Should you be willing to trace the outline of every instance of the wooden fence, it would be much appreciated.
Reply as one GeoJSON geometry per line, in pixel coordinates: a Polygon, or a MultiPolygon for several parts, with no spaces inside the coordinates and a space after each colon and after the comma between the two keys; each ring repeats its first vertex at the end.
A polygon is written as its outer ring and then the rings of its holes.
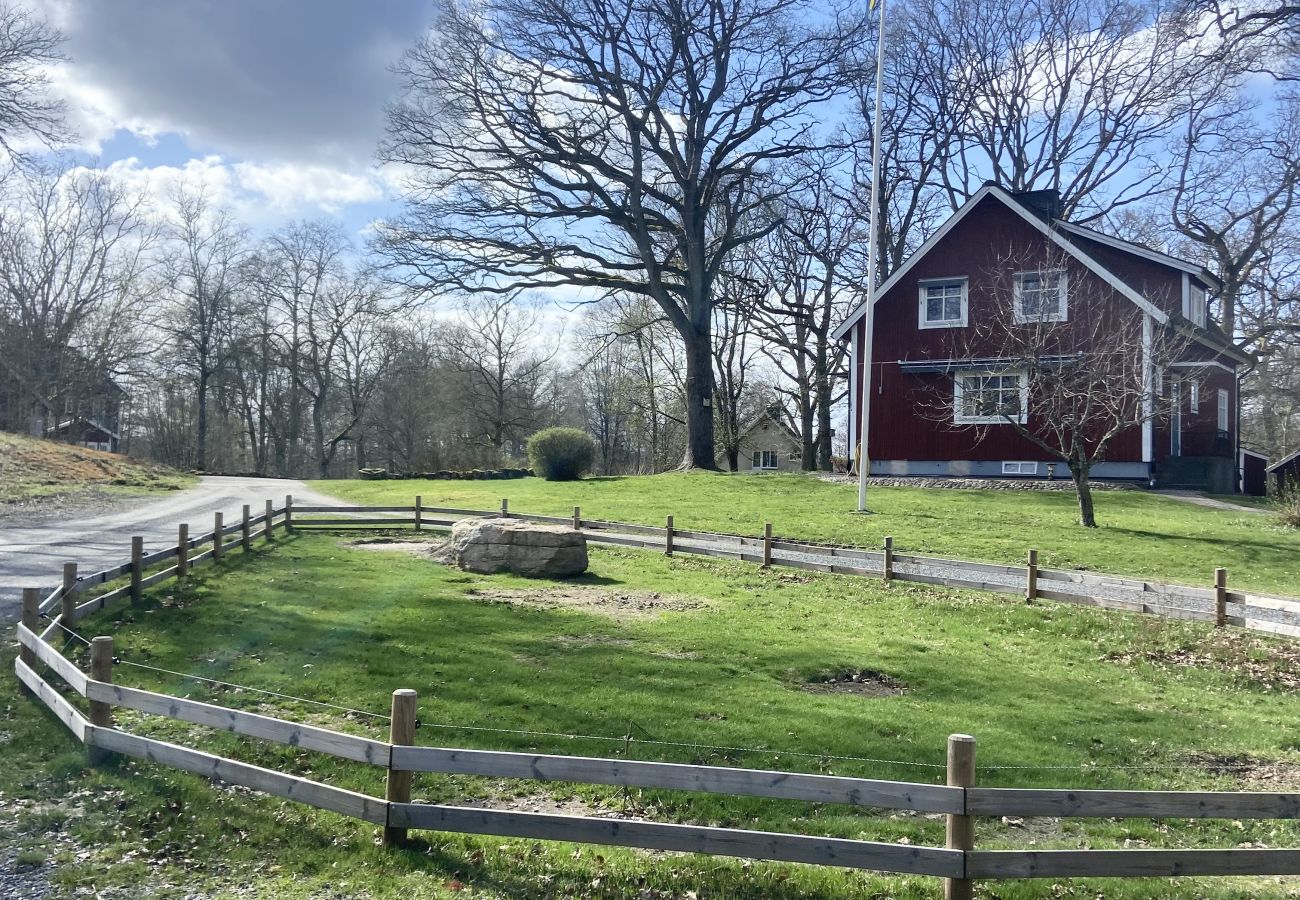
{"type": "Polygon", "coordinates": [[[564,525],[582,530],[592,542],[747,561],[757,564],[939,585],[1023,596],[1027,600],[1045,600],[1224,625],[1291,637],[1300,637],[1300,599],[1228,589],[1228,571],[1220,567],[1207,572],[1207,586],[1201,587],[1127,578],[1121,576],[1039,567],[1037,549],[1027,549],[1025,565],[1019,566],[896,553],[892,536],[885,538],[880,551],[818,543],[774,536],[771,523],[766,523],[761,537],[676,528],[674,516],[668,516],[664,528],[584,518],[579,507],[565,517],[528,514],[511,510],[506,499],[498,510],[471,510],[424,506],[418,496],[412,506],[294,506],[294,526],[334,530],[382,527],[446,527],[465,517],[504,515],[538,523],[564,525]]]}
{"type": "MultiPolygon", "coordinates": [[[[294,508],[290,497],[285,506],[253,519],[246,508],[240,523],[189,539],[183,527],[176,546],[147,556],[135,540],[130,562],[79,579],[69,563],[61,586],[42,599],[38,591],[26,591],[15,671],[21,683],[98,758],[109,752],[144,759],[383,826],[385,844],[402,844],[410,828],[667,850],[836,866],[944,878],[948,897],[969,897],[975,879],[1300,874],[1300,849],[977,850],[972,823],[979,817],[1300,819],[1300,793],[1273,793],[990,788],[976,786],[975,739],[955,734],[948,741],[947,785],[702,765],[421,746],[415,744],[417,694],[409,689],[393,692],[389,740],[382,741],[113,683],[112,637],[93,639],[89,674],[81,670],[48,640],[51,633],[168,577],[184,577],[192,566],[237,547],[252,551],[254,526],[271,542],[275,528],[370,527],[395,524],[442,525],[472,512],[412,507],[414,518],[302,520],[301,514],[392,514],[406,508],[294,508]],[[711,793],[946,815],[948,839],[939,847],[635,820],[518,812],[411,802],[412,776],[427,772],[711,793]],[[307,750],[387,770],[387,789],[383,799],[114,728],[112,709],[123,708],[307,750]],[[77,605],[77,593],[123,576],[131,576],[129,586],[77,605]],[[46,678],[50,673],[89,704],[88,716],[46,678]],[[59,607],[47,627],[38,631],[39,616],[59,607]],[[176,564],[146,576],[147,567],[173,559],[176,564]]],[[[782,565],[781,546],[797,546],[801,555],[811,546],[765,538],[754,544],[751,539],[585,520],[576,509],[573,518],[527,517],[579,526],[595,540],[641,546],[662,538],[666,552],[699,552],[692,542],[730,538],[738,544],[715,554],[782,565]]],[[[815,564],[860,575],[871,564],[885,574],[901,557],[822,546],[828,561],[815,564]]]]}

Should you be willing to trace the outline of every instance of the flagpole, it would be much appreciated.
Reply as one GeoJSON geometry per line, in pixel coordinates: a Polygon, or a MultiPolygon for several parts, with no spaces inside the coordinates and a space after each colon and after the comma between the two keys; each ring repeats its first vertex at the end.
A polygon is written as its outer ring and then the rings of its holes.
{"type": "Polygon", "coordinates": [[[873,343],[874,335],[874,304],[878,266],[879,228],[880,155],[881,147],[881,104],[884,58],[885,9],[887,0],[879,0],[880,16],[877,45],[876,73],[872,145],[867,291],[864,337],[862,352],[864,374],[859,399],[859,412],[860,416],[858,466],[858,512],[867,512],[867,482],[870,466],[868,435],[869,429],[873,343]]]}

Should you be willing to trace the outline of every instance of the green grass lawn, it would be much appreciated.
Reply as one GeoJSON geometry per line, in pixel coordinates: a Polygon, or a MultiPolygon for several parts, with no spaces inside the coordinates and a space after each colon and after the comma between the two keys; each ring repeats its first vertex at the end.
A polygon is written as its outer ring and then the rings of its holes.
{"type": "Polygon", "coordinates": [[[404,504],[421,494],[424,504],[492,509],[506,496],[516,511],[566,516],[578,504],[586,517],[660,526],[671,513],[678,528],[761,534],[764,522],[771,521],[777,535],[878,548],[886,535],[893,535],[899,551],[1005,563],[1023,563],[1028,548],[1038,548],[1042,566],[1083,569],[1211,586],[1215,566],[1228,567],[1231,585],[1300,596],[1300,530],[1283,528],[1274,516],[1209,509],[1138,491],[1096,492],[1098,530],[1076,526],[1076,500],[1070,492],[968,491],[916,488],[871,488],[868,516],[856,514],[856,487],[799,475],[733,476],[714,474],[665,474],[653,476],[598,478],[558,484],[535,478],[506,481],[324,481],[313,486],[350,502],[374,505],[404,504]]]}
{"type": "MultiPolygon", "coordinates": [[[[402,551],[354,549],[350,537],[302,533],[200,570],[187,587],[160,586],[141,609],[110,610],[78,625],[83,634],[112,633],[119,658],[383,714],[396,687],[421,692],[419,743],[746,766],[938,782],[947,734],[962,731],[976,735],[982,785],[1295,790],[1300,786],[1300,714],[1297,646],[1234,631],[974,593],[619,549],[593,549],[590,573],[571,585],[460,573],[402,551]],[[904,692],[875,697],[808,687],[829,675],[863,669],[886,674],[904,692]]],[[[8,678],[0,680],[0,789],[22,852],[62,863],[55,876],[63,892],[150,884],[158,896],[321,897],[936,897],[938,880],[583,846],[428,833],[410,850],[383,852],[372,826],[133,760],[89,770],[75,742],[8,678]]],[[[417,799],[572,812],[619,811],[654,819],[940,845],[943,819],[789,802],[461,777],[416,776],[417,799]]],[[[1031,820],[1024,823],[980,820],[981,847],[1298,846],[1300,827],[1281,822],[1031,820]]],[[[380,770],[122,711],[123,727],[381,795],[380,770]]],[[[983,886],[986,897],[1294,897],[1296,879],[1164,880],[1001,883],[983,886]]],[[[383,738],[386,723],[334,709],[204,685],[121,664],[115,680],[383,738]]]]}

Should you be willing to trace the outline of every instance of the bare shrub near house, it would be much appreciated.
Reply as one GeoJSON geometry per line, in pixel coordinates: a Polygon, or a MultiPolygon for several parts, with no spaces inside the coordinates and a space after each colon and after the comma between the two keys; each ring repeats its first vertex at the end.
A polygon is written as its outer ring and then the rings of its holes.
{"type": "Polygon", "coordinates": [[[1097,527],[1089,478],[1094,465],[1103,460],[1114,438],[1167,414],[1168,402],[1160,388],[1162,371],[1185,353],[1190,341],[1172,322],[1164,326],[1118,297],[1111,288],[1091,278],[1070,277],[1079,271],[1063,254],[1054,252],[1044,259],[1009,254],[999,259],[986,275],[992,289],[993,313],[977,317],[954,340],[952,359],[990,357],[985,373],[961,372],[936,408],[947,422],[953,422],[955,403],[959,419],[976,420],[982,438],[990,428],[1008,425],[1066,467],[1077,489],[1080,526],[1097,527]],[[1005,378],[1015,375],[1015,388],[1007,391],[1005,378]]]}

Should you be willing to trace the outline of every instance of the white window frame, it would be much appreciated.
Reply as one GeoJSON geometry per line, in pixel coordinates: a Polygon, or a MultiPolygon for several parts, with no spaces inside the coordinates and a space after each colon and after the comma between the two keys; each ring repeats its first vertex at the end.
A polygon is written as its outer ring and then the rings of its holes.
{"type": "Polygon", "coordinates": [[[1039,463],[1031,461],[1002,461],[1002,475],[1023,475],[1038,476],[1039,463]]]}
{"type": "Polygon", "coordinates": [[[1231,423],[1230,408],[1230,395],[1228,389],[1218,389],[1217,402],[1217,430],[1225,432],[1229,432],[1231,423]]]}
{"type": "Polygon", "coordinates": [[[1016,324],[1031,324],[1068,322],[1068,299],[1069,295],[1068,272],[1064,269],[1043,269],[1034,271],[1016,272],[1013,276],[1013,316],[1016,324]],[[1031,275],[1041,277],[1051,275],[1058,275],[1058,284],[1059,314],[1048,317],[1041,316],[1029,317],[1024,314],[1022,306],[1022,291],[1024,278],[1031,275]]]}
{"type": "Polygon", "coordinates": [[[954,277],[922,279],[918,281],[918,329],[960,328],[968,326],[969,280],[967,276],[954,276],[954,277]],[[955,320],[929,321],[927,317],[928,308],[928,288],[960,284],[961,293],[960,300],[960,318],[955,320]]]}
{"type": "Polygon", "coordinates": [[[1189,281],[1187,300],[1186,317],[1195,325],[1202,328],[1206,327],[1208,319],[1208,293],[1205,288],[1189,281]]]}
{"type": "Polygon", "coordinates": [[[751,457],[751,468],[754,470],[774,470],[779,468],[779,454],[773,450],[753,450],[751,457]],[[757,458],[757,464],[754,463],[757,458]],[[770,460],[771,464],[767,464],[770,460]]]}
{"type": "Polygon", "coordinates": [[[992,371],[984,370],[957,371],[954,381],[953,420],[956,425],[982,424],[986,425],[1018,423],[1026,424],[1028,420],[1028,374],[1021,370],[992,371]],[[1020,415],[1012,419],[1002,415],[990,416],[963,416],[962,411],[964,404],[964,380],[969,377],[995,377],[1004,377],[1015,376],[1019,379],[1020,389],[1020,415]]]}
{"type": "Polygon", "coordinates": [[[1194,378],[1189,380],[1189,412],[1196,415],[1199,411],[1200,399],[1200,383],[1194,378]]]}

